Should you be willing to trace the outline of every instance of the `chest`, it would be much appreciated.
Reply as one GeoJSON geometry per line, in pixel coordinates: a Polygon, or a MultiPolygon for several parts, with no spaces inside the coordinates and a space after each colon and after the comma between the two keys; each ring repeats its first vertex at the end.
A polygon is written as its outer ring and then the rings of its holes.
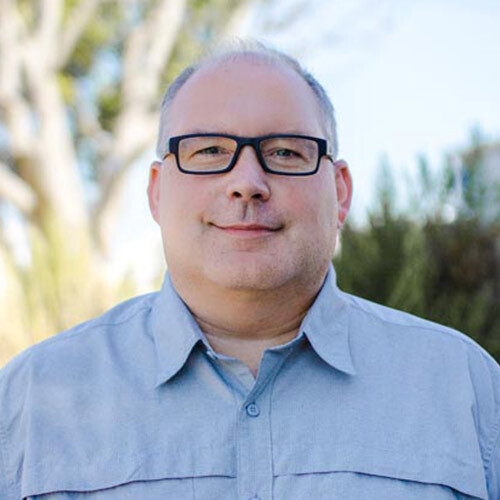
{"type": "Polygon", "coordinates": [[[70,399],[63,419],[52,413],[49,406],[30,416],[27,422],[28,439],[24,459],[23,496],[42,500],[97,499],[156,499],[161,498],[217,500],[326,499],[358,500],[375,498],[432,500],[487,498],[480,455],[467,393],[446,395],[446,381],[436,382],[425,374],[404,374],[389,381],[383,373],[352,377],[337,371],[306,352],[284,363],[269,363],[268,369],[261,372],[255,386],[248,392],[237,390],[230,380],[202,358],[193,358],[186,370],[164,385],[151,391],[147,397],[131,389],[103,388],[99,406],[83,395],[70,399]]]}

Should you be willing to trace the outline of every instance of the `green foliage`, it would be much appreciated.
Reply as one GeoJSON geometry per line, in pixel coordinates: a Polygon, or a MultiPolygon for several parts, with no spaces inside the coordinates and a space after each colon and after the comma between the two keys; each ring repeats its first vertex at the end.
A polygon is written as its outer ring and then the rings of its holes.
{"type": "Polygon", "coordinates": [[[125,22],[123,10],[117,2],[102,2],[96,16],[87,25],[85,30],[78,41],[71,57],[63,71],[66,74],[74,78],[80,78],[88,76],[93,66],[100,51],[107,50],[114,50],[119,49],[125,22]]]}
{"type": "Polygon", "coordinates": [[[71,105],[75,102],[76,96],[76,92],[75,83],[74,79],[67,74],[63,73],[59,73],[57,76],[58,82],[62,97],[66,105],[71,105]]]}
{"type": "Polygon", "coordinates": [[[98,97],[98,118],[102,128],[107,131],[112,131],[115,120],[119,113],[121,108],[121,93],[117,87],[111,87],[111,86],[102,89],[98,97]]]}
{"type": "Polygon", "coordinates": [[[386,213],[382,216],[370,216],[368,227],[364,229],[356,229],[347,223],[342,234],[341,252],[336,261],[336,267],[343,287],[347,290],[356,290],[363,291],[362,295],[370,300],[385,303],[389,301],[395,284],[399,277],[400,271],[404,264],[405,254],[404,250],[405,240],[412,227],[403,218],[394,218],[390,213],[386,213]]]}
{"type": "MultiPolygon", "coordinates": [[[[475,142],[464,154],[459,174],[470,181],[462,187],[462,197],[458,200],[455,192],[457,176],[451,176],[448,162],[437,176],[432,176],[426,160],[420,159],[420,179],[413,187],[412,199],[433,199],[436,203],[432,212],[424,208],[417,212],[413,203],[410,211],[397,213],[394,207],[396,193],[379,184],[378,193],[379,205],[370,212],[367,227],[357,228],[348,223],[342,233],[340,254],[334,261],[340,286],[345,290],[373,301],[393,307],[457,329],[473,337],[500,361],[500,220],[485,216],[487,194],[491,187],[484,176],[482,165],[486,146],[475,142]],[[450,221],[445,212],[454,200],[454,216],[450,221]]],[[[382,178],[391,178],[386,164],[382,170],[382,178]]]]}

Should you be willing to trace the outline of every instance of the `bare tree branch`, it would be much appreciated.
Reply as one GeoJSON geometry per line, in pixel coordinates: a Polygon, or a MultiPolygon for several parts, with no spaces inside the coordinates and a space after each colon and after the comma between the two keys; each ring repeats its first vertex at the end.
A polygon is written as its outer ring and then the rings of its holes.
{"type": "Polygon", "coordinates": [[[85,219],[78,189],[77,171],[67,166],[75,164],[72,141],[67,125],[64,104],[46,52],[55,44],[60,14],[56,11],[62,7],[59,0],[50,0],[38,6],[41,10],[33,36],[29,36],[14,2],[0,1],[0,46],[2,53],[0,60],[2,75],[0,79],[0,104],[7,129],[7,145],[9,153],[22,176],[23,181],[6,168],[2,168],[2,196],[18,207],[23,213],[30,214],[36,209],[35,217],[41,217],[43,208],[48,207],[54,212],[62,214],[62,219],[85,219]],[[65,185],[64,191],[59,188],[61,183],[65,185]]]}
{"type": "Polygon", "coordinates": [[[10,203],[20,210],[20,212],[29,217],[34,211],[36,204],[36,196],[31,187],[20,177],[13,172],[8,166],[0,162],[0,198],[10,203]]]}
{"type": "Polygon", "coordinates": [[[125,44],[123,59],[123,107],[115,122],[114,139],[109,155],[99,167],[98,177],[102,180],[100,201],[96,208],[94,220],[96,228],[95,233],[100,247],[105,254],[110,231],[119,213],[119,202],[125,179],[133,161],[153,142],[157,129],[157,119],[149,110],[155,106],[160,84],[162,71],[170,57],[186,11],[187,0],[160,0],[149,13],[147,19],[133,30],[125,44]]]}
{"type": "Polygon", "coordinates": [[[152,99],[157,96],[161,73],[165,66],[166,61],[170,59],[173,49],[185,15],[187,0],[163,0],[157,7],[156,11],[149,18],[145,26],[146,30],[148,49],[146,53],[145,80],[150,83],[149,94],[152,99]]]}
{"type": "MultiPolygon", "coordinates": [[[[170,57],[176,39],[181,28],[184,15],[186,8],[187,0],[160,0],[155,7],[149,14],[145,22],[136,27],[130,35],[125,45],[123,71],[123,106],[116,122],[114,133],[115,140],[109,158],[120,159],[121,169],[125,159],[138,150],[139,144],[142,148],[147,140],[151,142],[157,127],[152,124],[150,109],[155,107],[161,79],[161,73],[170,57]],[[154,133],[150,135],[152,129],[154,133]]],[[[107,160],[103,164],[106,169],[107,160]]]]}
{"type": "Polygon", "coordinates": [[[29,107],[24,99],[16,95],[8,103],[0,102],[0,107],[4,111],[5,123],[8,129],[10,152],[13,158],[29,157],[32,153],[36,143],[36,139],[31,128],[29,107]]]}
{"type": "MultiPolygon", "coordinates": [[[[107,158],[101,167],[108,174],[101,186],[101,197],[92,217],[94,224],[94,235],[97,243],[103,255],[108,254],[109,236],[118,216],[120,207],[121,197],[127,176],[133,163],[146,148],[151,145],[151,140],[157,131],[157,115],[152,113],[140,115],[132,111],[130,117],[131,121],[135,125],[122,134],[123,142],[123,151],[114,150],[107,158]]],[[[118,147],[115,142],[114,148],[118,147]]]]}
{"type": "Polygon", "coordinates": [[[86,205],[81,177],[76,167],[77,160],[65,105],[54,64],[63,6],[63,0],[48,0],[37,4],[39,16],[33,35],[25,40],[22,47],[23,74],[25,83],[23,93],[29,101],[31,122],[36,121],[36,133],[31,130],[31,141],[33,146],[24,159],[13,155],[24,178],[28,180],[37,197],[36,216],[41,220],[49,217],[54,213],[58,214],[61,224],[65,224],[67,228],[84,227],[88,224],[88,211],[86,205]]]}
{"type": "Polygon", "coordinates": [[[36,50],[31,46],[26,55],[27,59],[25,71],[32,112],[37,120],[37,125],[35,150],[31,152],[31,161],[26,163],[28,169],[22,176],[28,178],[38,197],[38,216],[43,218],[57,212],[60,223],[70,227],[85,227],[88,223],[88,211],[86,205],[82,180],[77,168],[77,160],[65,105],[55,72],[46,67],[46,63],[38,60],[36,50]]]}
{"type": "Polygon", "coordinates": [[[97,113],[84,102],[78,101],[75,104],[76,121],[78,125],[78,130],[82,133],[84,137],[92,139],[95,143],[95,148],[98,158],[106,157],[109,153],[112,143],[112,133],[104,129],[100,124],[97,113]]]}
{"type": "Polygon", "coordinates": [[[33,140],[30,128],[30,116],[29,107],[23,94],[21,76],[23,60],[23,54],[21,49],[26,39],[25,29],[13,1],[3,0],[0,4],[0,107],[4,113],[4,117],[9,134],[9,139],[12,156],[25,155],[31,149],[33,140]]]}
{"type": "Polygon", "coordinates": [[[40,11],[40,20],[34,38],[36,40],[39,56],[45,60],[45,67],[52,68],[55,62],[58,46],[57,39],[58,41],[59,29],[62,15],[63,5],[62,0],[45,0],[42,2],[38,2],[37,6],[40,11]]]}
{"type": "Polygon", "coordinates": [[[175,40],[180,30],[186,9],[187,0],[160,0],[150,12],[145,22],[136,27],[129,37],[125,46],[124,57],[124,82],[123,91],[125,103],[136,102],[149,106],[152,99],[156,98],[160,81],[160,74],[173,49],[175,40]]]}
{"type": "Polygon", "coordinates": [[[74,7],[64,29],[62,36],[56,63],[57,67],[60,68],[66,64],[88,23],[96,11],[102,0],[81,0],[78,5],[74,7]]]}
{"type": "Polygon", "coordinates": [[[17,49],[17,45],[19,34],[19,17],[13,2],[5,0],[0,2],[0,98],[0,102],[7,100],[17,93],[19,85],[20,61],[17,49]]]}
{"type": "Polygon", "coordinates": [[[20,33],[20,21],[18,13],[13,2],[6,0],[0,1],[0,98],[0,102],[6,102],[19,92],[20,72],[20,56],[18,48],[20,33]]]}

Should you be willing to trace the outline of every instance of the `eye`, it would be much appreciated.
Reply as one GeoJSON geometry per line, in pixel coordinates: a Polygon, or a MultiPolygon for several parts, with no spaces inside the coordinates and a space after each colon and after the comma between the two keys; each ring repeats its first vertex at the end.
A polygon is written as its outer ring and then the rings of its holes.
{"type": "Polygon", "coordinates": [[[272,154],[275,156],[284,158],[291,157],[296,157],[301,155],[295,151],[294,151],[290,149],[282,148],[275,150],[272,154]]]}
{"type": "Polygon", "coordinates": [[[210,146],[199,150],[194,153],[196,155],[214,155],[223,154],[225,151],[219,146],[210,146]]]}
{"type": "Polygon", "coordinates": [[[276,161],[283,160],[283,161],[302,158],[302,154],[298,151],[288,148],[282,147],[278,147],[265,152],[265,156],[270,159],[275,159],[276,161]]]}

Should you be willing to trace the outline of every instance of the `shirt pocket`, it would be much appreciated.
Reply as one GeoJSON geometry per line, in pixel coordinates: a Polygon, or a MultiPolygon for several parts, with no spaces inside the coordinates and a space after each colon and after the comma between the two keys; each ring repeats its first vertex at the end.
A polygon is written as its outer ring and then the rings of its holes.
{"type": "Polygon", "coordinates": [[[275,498],[285,498],[289,500],[312,498],[318,500],[340,498],[344,500],[360,500],[376,498],[387,500],[478,500],[488,500],[483,470],[471,464],[458,462],[451,457],[411,453],[399,454],[392,451],[359,446],[347,445],[329,448],[324,444],[316,443],[298,453],[296,449],[287,454],[284,449],[276,458],[274,472],[275,477],[274,488],[275,498]]]}

